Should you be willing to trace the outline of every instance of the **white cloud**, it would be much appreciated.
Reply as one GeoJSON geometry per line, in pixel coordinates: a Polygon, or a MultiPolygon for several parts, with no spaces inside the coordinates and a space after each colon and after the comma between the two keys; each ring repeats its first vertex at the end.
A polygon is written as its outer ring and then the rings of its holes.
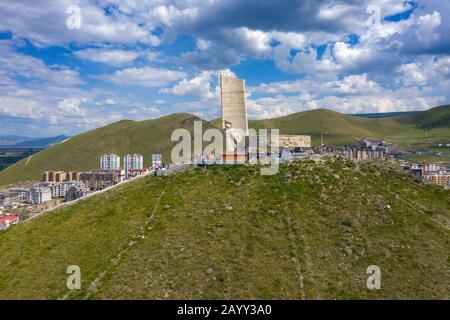
{"type": "Polygon", "coordinates": [[[103,42],[112,43],[146,43],[152,45],[158,45],[161,41],[150,32],[154,27],[150,24],[141,25],[138,21],[134,21],[132,16],[127,16],[122,14],[114,15],[106,15],[103,8],[88,0],[63,0],[57,1],[43,0],[37,5],[31,5],[26,1],[0,2],[0,30],[8,30],[23,38],[27,38],[35,44],[40,46],[61,45],[73,42],[82,43],[99,43],[103,42]],[[81,15],[81,28],[72,30],[67,28],[66,21],[70,15],[65,11],[68,7],[73,5],[79,6],[81,15]]]}
{"type": "Polygon", "coordinates": [[[108,48],[98,49],[92,48],[76,51],[75,50],[75,55],[82,59],[108,64],[114,66],[118,66],[125,65],[130,63],[139,57],[142,53],[131,51],[124,50],[106,49],[108,48]]]}
{"type": "Polygon", "coordinates": [[[224,74],[236,77],[236,76],[231,70],[227,69],[228,70],[214,71],[204,71],[199,74],[191,79],[184,79],[171,88],[164,88],[160,90],[160,93],[172,94],[180,96],[190,96],[199,98],[203,100],[208,99],[217,99],[219,91],[217,80],[219,74],[224,74]],[[214,82],[216,85],[215,89],[213,89],[214,82]]]}
{"type": "Polygon", "coordinates": [[[345,43],[341,42],[336,42],[333,48],[333,53],[335,57],[336,61],[341,67],[345,69],[349,69],[356,68],[363,63],[370,61],[373,59],[371,50],[366,47],[352,47],[345,43]]]}
{"type": "Polygon", "coordinates": [[[418,28],[416,32],[416,35],[419,41],[427,43],[428,42],[434,41],[438,39],[439,35],[435,33],[433,33],[434,29],[438,27],[441,23],[441,17],[439,12],[435,11],[433,13],[422,16],[419,17],[417,22],[418,28]]]}
{"type": "Polygon", "coordinates": [[[87,99],[69,98],[67,98],[62,100],[58,102],[57,108],[66,113],[73,115],[81,116],[85,116],[87,114],[81,108],[80,104],[87,101],[87,99]]]}
{"type": "Polygon", "coordinates": [[[427,79],[426,75],[425,75],[421,72],[421,68],[419,64],[417,63],[409,63],[407,64],[403,64],[403,65],[399,67],[399,71],[403,74],[403,78],[402,80],[405,85],[416,84],[422,84],[426,83],[427,79]]]}
{"type": "Polygon", "coordinates": [[[177,7],[172,5],[166,6],[168,5],[159,5],[158,7],[152,8],[150,12],[151,12],[150,16],[158,22],[166,26],[171,26],[175,23],[180,23],[186,20],[192,20],[197,17],[198,12],[197,8],[190,8],[180,9],[177,7]]]}
{"type": "Polygon", "coordinates": [[[341,67],[335,62],[329,50],[324,53],[320,59],[318,57],[317,49],[313,48],[307,48],[307,50],[295,54],[291,61],[288,60],[283,62],[279,62],[279,66],[283,69],[287,71],[293,71],[299,73],[304,73],[316,77],[324,76],[325,77],[335,77],[335,72],[339,71],[341,67]]]}
{"type": "Polygon", "coordinates": [[[112,74],[98,76],[98,78],[117,84],[124,85],[130,85],[146,87],[159,87],[164,86],[171,82],[178,80],[187,76],[186,72],[164,68],[157,68],[147,66],[149,67],[135,68],[128,68],[119,70],[112,74]]]}
{"type": "Polygon", "coordinates": [[[82,83],[78,72],[67,67],[59,65],[54,65],[48,66],[41,60],[25,54],[17,53],[12,47],[10,41],[0,41],[0,65],[1,67],[0,74],[3,74],[3,82],[8,78],[10,82],[17,77],[22,77],[30,81],[37,81],[40,83],[50,83],[55,86],[68,86],[80,84],[82,83]]]}
{"type": "Polygon", "coordinates": [[[423,110],[444,103],[449,86],[450,66],[450,58],[426,59],[421,62],[420,66],[407,64],[398,69],[402,85],[395,89],[385,86],[369,78],[368,74],[356,75],[350,75],[338,80],[305,79],[301,80],[267,83],[251,88],[252,95],[248,101],[248,109],[250,118],[266,118],[277,117],[300,111],[321,108],[331,109],[344,113],[361,113],[423,110]],[[421,69],[428,70],[429,74],[411,75],[421,69]],[[425,83],[432,86],[424,86],[425,83]]]}

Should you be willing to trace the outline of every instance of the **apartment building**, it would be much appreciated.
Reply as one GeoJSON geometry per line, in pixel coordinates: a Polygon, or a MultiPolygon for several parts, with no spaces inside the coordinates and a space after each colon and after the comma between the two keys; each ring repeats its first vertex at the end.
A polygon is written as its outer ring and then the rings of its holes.
{"type": "Polygon", "coordinates": [[[143,168],[143,156],[138,154],[127,154],[124,158],[124,164],[125,174],[126,178],[127,178],[136,174],[137,173],[142,172],[143,168]]]}
{"type": "Polygon", "coordinates": [[[52,197],[50,188],[46,187],[43,187],[35,186],[30,188],[28,193],[27,202],[31,204],[40,204],[46,202],[51,201],[52,197]]]}
{"type": "Polygon", "coordinates": [[[450,186],[450,173],[446,172],[432,172],[434,173],[430,173],[423,175],[423,177],[426,181],[430,183],[439,185],[444,186],[450,186]]]}
{"type": "Polygon", "coordinates": [[[3,207],[12,206],[20,201],[18,192],[7,191],[5,192],[1,192],[0,195],[0,207],[3,207]]]}
{"type": "Polygon", "coordinates": [[[65,172],[67,171],[44,171],[42,175],[42,182],[47,182],[45,183],[54,182],[59,183],[67,181],[75,181],[79,180],[79,172],[73,171],[65,172]]]}
{"type": "Polygon", "coordinates": [[[354,147],[347,147],[344,151],[344,155],[349,159],[354,161],[358,161],[371,160],[377,159],[381,160],[385,158],[385,155],[383,151],[379,150],[374,150],[366,148],[354,147]]]}
{"type": "Polygon", "coordinates": [[[65,198],[66,196],[67,191],[72,187],[80,186],[84,187],[83,183],[78,181],[65,181],[67,182],[56,183],[58,182],[42,183],[37,186],[42,187],[46,187],[50,189],[51,191],[51,197],[54,198],[65,198]]]}
{"type": "Polygon", "coordinates": [[[83,185],[76,185],[78,186],[73,186],[68,189],[65,196],[65,200],[68,201],[73,201],[77,199],[81,198],[85,196],[90,192],[89,188],[88,188],[83,185]]]}
{"type": "Polygon", "coordinates": [[[100,166],[101,170],[120,170],[120,156],[119,156],[115,154],[105,154],[101,156],[100,162],[100,166]]]}
{"type": "Polygon", "coordinates": [[[9,190],[10,192],[17,193],[18,197],[18,202],[26,202],[29,197],[29,189],[27,188],[13,188],[9,190]]]}
{"type": "Polygon", "coordinates": [[[124,171],[120,170],[101,170],[97,171],[82,172],[80,175],[80,180],[85,186],[91,190],[100,190],[117,183],[123,180],[124,175],[124,171]]]}

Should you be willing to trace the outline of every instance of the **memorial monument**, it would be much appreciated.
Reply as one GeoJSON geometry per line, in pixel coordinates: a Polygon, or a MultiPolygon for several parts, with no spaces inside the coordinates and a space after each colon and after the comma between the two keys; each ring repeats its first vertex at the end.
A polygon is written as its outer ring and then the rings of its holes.
{"type": "Polygon", "coordinates": [[[220,77],[221,101],[222,121],[222,128],[225,132],[226,136],[226,151],[223,156],[223,160],[228,160],[245,161],[245,148],[246,138],[248,135],[248,126],[247,113],[245,99],[245,85],[244,80],[235,78],[221,74],[220,77]]]}

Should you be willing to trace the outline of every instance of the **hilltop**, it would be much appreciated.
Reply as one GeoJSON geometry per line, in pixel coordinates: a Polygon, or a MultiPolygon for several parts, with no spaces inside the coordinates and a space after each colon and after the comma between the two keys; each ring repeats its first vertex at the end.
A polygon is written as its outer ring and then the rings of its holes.
{"type": "Polygon", "coordinates": [[[253,128],[279,128],[281,134],[306,134],[312,136],[312,143],[316,145],[320,144],[320,134],[324,132],[324,143],[338,145],[354,143],[354,138],[383,138],[388,140],[393,143],[403,146],[407,144],[426,143],[432,143],[450,141],[450,105],[447,105],[405,115],[391,117],[377,118],[365,118],[346,115],[333,111],[325,109],[312,110],[301,112],[278,118],[271,119],[250,121],[249,125],[253,128]]]}
{"type": "Polygon", "coordinates": [[[280,173],[273,176],[261,176],[257,166],[234,166],[191,169],[163,178],[150,176],[18,225],[0,233],[0,299],[281,299],[449,299],[448,249],[449,245],[450,191],[418,182],[410,176],[370,163],[358,166],[349,162],[337,161],[318,166],[309,160],[280,167],[280,173]],[[366,267],[375,264],[382,269],[382,290],[369,291],[366,287],[366,267]],[[69,265],[77,265],[81,268],[82,280],[81,291],[69,291],[66,286],[67,275],[66,270],[69,265]]]}

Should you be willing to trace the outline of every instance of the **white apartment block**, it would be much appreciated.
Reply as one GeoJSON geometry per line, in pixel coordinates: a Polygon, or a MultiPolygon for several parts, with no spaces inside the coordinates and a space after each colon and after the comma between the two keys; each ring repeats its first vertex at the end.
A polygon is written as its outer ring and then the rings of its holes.
{"type": "Polygon", "coordinates": [[[124,164],[125,174],[127,178],[129,174],[129,170],[143,170],[143,156],[138,154],[127,154],[124,158],[124,164]]]}
{"type": "Polygon", "coordinates": [[[51,197],[54,198],[62,198],[66,197],[66,194],[68,190],[72,187],[84,187],[84,184],[81,182],[64,182],[60,183],[42,183],[37,186],[42,187],[49,188],[51,191],[51,197]]]}
{"type": "Polygon", "coordinates": [[[120,170],[120,156],[119,156],[115,154],[105,154],[101,156],[100,165],[101,170],[120,170]]]}
{"type": "Polygon", "coordinates": [[[46,187],[31,187],[29,190],[27,202],[31,204],[40,204],[49,201],[51,201],[52,197],[51,196],[51,192],[50,188],[46,187]]]}

